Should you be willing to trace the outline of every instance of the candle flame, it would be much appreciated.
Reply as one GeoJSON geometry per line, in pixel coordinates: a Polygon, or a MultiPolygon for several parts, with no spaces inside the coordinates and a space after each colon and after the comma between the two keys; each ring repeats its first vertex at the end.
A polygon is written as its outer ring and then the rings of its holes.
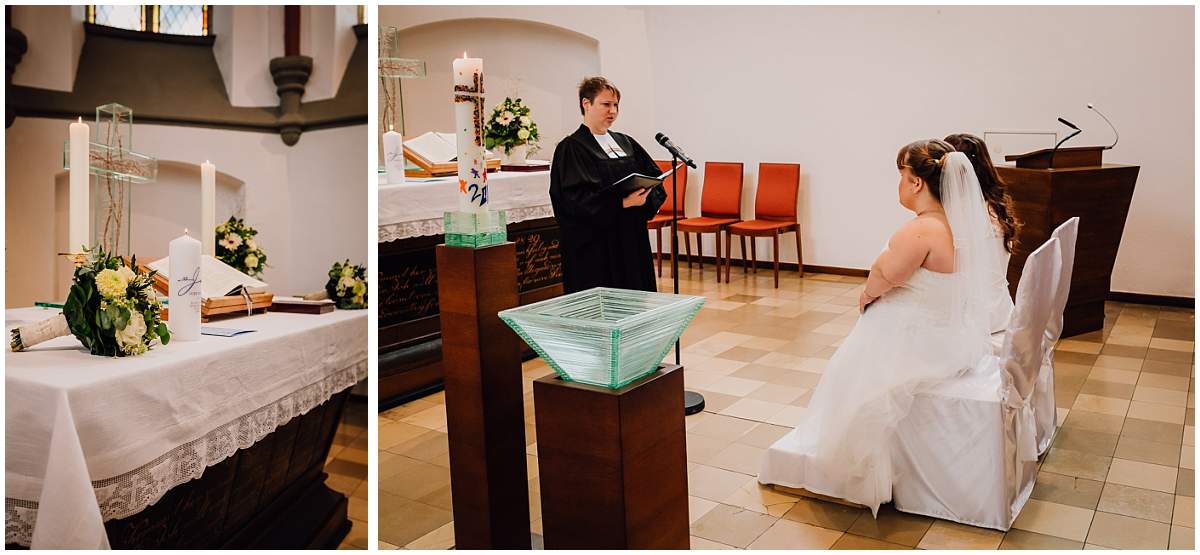
{"type": "Polygon", "coordinates": [[[78,119],[78,123],[82,123],[82,118],[81,115],[78,119]]]}
{"type": "Polygon", "coordinates": [[[186,236],[189,232],[188,231],[188,228],[185,228],[184,232],[186,236]]]}
{"type": "Polygon", "coordinates": [[[394,131],[394,129],[393,125],[389,123],[389,132],[392,131],[394,131]]]}
{"type": "Polygon", "coordinates": [[[468,58],[467,53],[467,51],[464,51],[463,57],[464,59],[468,58]]]}

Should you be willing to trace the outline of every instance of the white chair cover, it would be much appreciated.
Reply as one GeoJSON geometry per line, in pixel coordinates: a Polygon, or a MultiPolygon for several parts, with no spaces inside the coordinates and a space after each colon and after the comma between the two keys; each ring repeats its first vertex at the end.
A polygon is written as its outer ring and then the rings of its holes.
{"type": "Polygon", "coordinates": [[[1060,272],[1058,239],[1052,238],[1029,256],[1022,274],[1012,318],[999,356],[986,356],[978,367],[957,379],[939,384],[917,395],[909,415],[900,423],[892,446],[894,470],[893,501],[898,510],[1007,531],[1032,492],[1036,471],[1036,425],[1030,400],[1043,357],[1043,338],[1060,272]]]}
{"type": "Polygon", "coordinates": [[[1034,390],[1033,404],[1037,427],[1038,455],[1044,454],[1051,444],[1057,427],[1057,414],[1055,397],[1053,357],[1055,345],[1060,338],[1063,326],[1063,315],[1069,294],[1072,275],[1079,221],[1079,217],[1072,217],[1062,224],[1052,233],[1052,237],[1058,239],[1061,255],[1061,273],[1056,289],[1050,317],[1045,332],[1045,352],[1043,361],[1034,390]]]}

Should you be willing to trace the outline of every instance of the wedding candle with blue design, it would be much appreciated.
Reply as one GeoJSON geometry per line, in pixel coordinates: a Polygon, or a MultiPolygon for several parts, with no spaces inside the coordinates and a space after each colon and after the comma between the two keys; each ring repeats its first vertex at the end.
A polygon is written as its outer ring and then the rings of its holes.
{"type": "Polygon", "coordinates": [[[389,125],[389,130],[383,134],[384,157],[386,174],[385,175],[387,184],[403,184],[405,181],[405,160],[403,150],[403,143],[401,134],[397,132],[389,125]]]}
{"type": "Polygon", "coordinates": [[[200,339],[201,307],[202,302],[201,285],[201,242],[190,236],[185,228],[185,234],[169,242],[169,283],[168,326],[172,335],[171,340],[191,341],[200,339]]]}
{"type": "Polygon", "coordinates": [[[458,186],[460,193],[459,210],[463,212],[484,212],[488,200],[484,152],[483,75],[481,58],[468,58],[464,51],[464,57],[453,61],[455,119],[455,131],[457,146],[458,186]]]}

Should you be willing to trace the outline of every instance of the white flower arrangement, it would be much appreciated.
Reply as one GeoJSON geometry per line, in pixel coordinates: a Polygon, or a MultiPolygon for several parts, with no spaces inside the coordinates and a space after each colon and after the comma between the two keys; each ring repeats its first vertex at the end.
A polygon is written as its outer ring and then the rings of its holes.
{"type": "Polygon", "coordinates": [[[490,150],[498,147],[502,148],[505,154],[511,154],[512,148],[524,145],[529,145],[529,152],[536,151],[539,137],[537,125],[533,121],[530,115],[530,109],[524,104],[520,98],[514,99],[506,97],[503,102],[495,107],[485,127],[485,147],[490,150]]]}

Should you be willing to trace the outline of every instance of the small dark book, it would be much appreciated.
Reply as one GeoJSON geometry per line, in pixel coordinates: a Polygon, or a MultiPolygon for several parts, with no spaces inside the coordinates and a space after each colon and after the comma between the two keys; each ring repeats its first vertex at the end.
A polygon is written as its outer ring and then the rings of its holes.
{"type": "Polygon", "coordinates": [[[272,312],[287,312],[307,314],[322,314],[334,311],[336,307],[335,303],[330,300],[305,300],[297,298],[281,298],[277,297],[271,308],[272,312]]]}
{"type": "Polygon", "coordinates": [[[637,173],[632,173],[613,184],[612,188],[618,191],[623,195],[627,195],[638,190],[650,189],[663,183],[664,179],[670,176],[674,170],[669,170],[655,177],[648,176],[637,173]]]}

